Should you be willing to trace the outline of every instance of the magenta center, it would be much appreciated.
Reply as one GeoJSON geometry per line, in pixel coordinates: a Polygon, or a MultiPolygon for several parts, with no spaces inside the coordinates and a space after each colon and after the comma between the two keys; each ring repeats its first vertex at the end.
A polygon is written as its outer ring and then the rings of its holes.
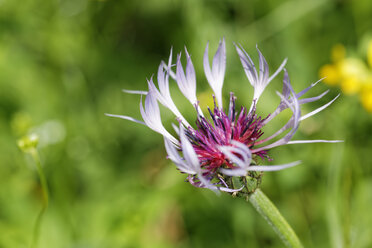
{"type": "MultiPolygon", "coordinates": [[[[223,166],[224,167],[233,168],[234,166],[218,148],[220,146],[232,146],[230,141],[234,140],[244,144],[250,149],[254,148],[255,143],[263,134],[262,128],[267,117],[263,119],[255,114],[255,105],[249,113],[243,106],[238,114],[235,110],[235,101],[236,99],[231,92],[229,109],[227,114],[222,110],[215,106],[213,112],[208,108],[211,120],[207,120],[206,118],[199,115],[197,121],[196,120],[197,129],[189,128],[187,134],[192,144],[194,149],[198,156],[202,167],[210,171],[214,171],[218,168],[223,166]]],[[[267,158],[267,149],[253,154],[263,158],[267,158]]]]}

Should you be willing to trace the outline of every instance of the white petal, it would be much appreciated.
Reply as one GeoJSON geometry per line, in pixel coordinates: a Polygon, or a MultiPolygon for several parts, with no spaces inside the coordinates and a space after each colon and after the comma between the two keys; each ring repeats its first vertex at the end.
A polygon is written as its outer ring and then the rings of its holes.
{"type": "MultiPolygon", "coordinates": [[[[181,54],[179,54],[177,60],[176,76],[176,80],[180,90],[183,94],[190,102],[193,105],[197,104],[196,91],[196,81],[194,80],[187,80],[190,79],[186,77],[180,60],[181,54]]],[[[193,67],[190,59],[187,63],[187,66],[190,74],[193,69],[189,68],[193,67]]],[[[192,78],[191,74],[189,77],[192,78]]]]}
{"type": "Polygon", "coordinates": [[[156,87],[152,81],[152,77],[149,82],[148,80],[149,87],[151,90],[155,92],[156,96],[160,103],[173,112],[173,114],[183,122],[185,126],[190,126],[190,125],[182,115],[174,103],[172,98],[171,97],[169,89],[169,83],[168,74],[165,74],[163,70],[164,68],[163,64],[160,64],[158,71],[158,83],[160,91],[161,92],[158,91],[156,87]]]}
{"type": "Polygon", "coordinates": [[[148,92],[147,91],[143,91],[131,90],[122,89],[123,92],[131,94],[148,95],[147,94],[148,92]]]}
{"type": "Polygon", "coordinates": [[[302,104],[308,103],[316,101],[320,99],[324,96],[330,91],[328,90],[326,90],[326,91],[319,95],[315,97],[313,97],[302,99],[299,100],[299,103],[302,104]]]}
{"type": "Polygon", "coordinates": [[[287,86],[290,84],[288,72],[284,69],[284,74],[283,78],[283,85],[282,94],[286,99],[290,97],[290,88],[287,86]],[[284,83],[284,82],[286,82],[288,83],[284,83]]]}
{"type": "Polygon", "coordinates": [[[169,89],[169,79],[168,81],[169,74],[164,72],[164,67],[162,63],[161,63],[158,68],[157,79],[158,81],[159,91],[162,92],[162,95],[168,95],[169,89]]]}
{"type": "Polygon", "coordinates": [[[295,162],[290,163],[281,165],[260,166],[251,166],[247,169],[250,171],[276,171],[281,170],[295,166],[301,163],[301,161],[297,161],[295,162]]]}
{"type": "Polygon", "coordinates": [[[212,73],[209,62],[209,57],[208,53],[209,45],[209,41],[206,46],[206,47],[203,60],[203,64],[205,73],[207,80],[213,90],[214,87],[214,81],[212,73]]]}
{"type": "Polygon", "coordinates": [[[331,104],[341,95],[339,93],[335,98],[326,104],[321,107],[320,107],[313,111],[305,115],[300,118],[300,121],[304,120],[309,117],[316,114],[321,111],[328,107],[331,104]]]}
{"type": "Polygon", "coordinates": [[[225,169],[221,168],[220,171],[222,173],[227,176],[245,176],[247,173],[247,169],[225,169]]]}
{"type": "Polygon", "coordinates": [[[240,142],[233,140],[232,139],[231,144],[235,145],[237,147],[229,146],[220,146],[219,148],[226,156],[240,167],[244,169],[245,168],[250,164],[252,156],[252,154],[249,148],[244,144],[240,142]],[[233,152],[241,156],[244,159],[241,159],[234,155],[232,152],[233,152]],[[232,159],[229,158],[231,157],[232,159]]]}
{"type": "Polygon", "coordinates": [[[187,137],[186,137],[184,128],[181,124],[180,126],[180,136],[182,152],[186,161],[186,163],[190,165],[193,170],[196,171],[200,172],[201,170],[199,160],[195,151],[187,137]]]}
{"type": "Polygon", "coordinates": [[[229,160],[237,165],[241,168],[246,168],[250,165],[246,163],[244,163],[246,162],[239,158],[230,151],[230,150],[223,146],[222,145],[219,149],[229,160]]]}
{"type": "Polygon", "coordinates": [[[158,104],[155,96],[156,92],[150,90],[145,99],[145,104],[146,116],[151,118],[149,119],[152,120],[154,121],[152,122],[161,123],[160,112],[158,104]]]}
{"type": "Polygon", "coordinates": [[[226,62],[226,52],[225,41],[223,37],[222,43],[220,40],[219,46],[215,55],[213,59],[212,66],[212,74],[213,74],[215,78],[219,78],[219,74],[223,76],[225,72],[226,62]]]}
{"type": "Polygon", "coordinates": [[[286,144],[294,144],[311,143],[336,143],[345,142],[342,140],[294,140],[290,141],[286,144]]]}
{"type": "Polygon", "coordinates": [[[147,80],[148,84],[149,92],[153,92],[153,93],[157,99],[162,105],[167,106],[168,104],[166,100],[156,87],[153,82],[152,78],[151,76],[150,80],[147,80]]]}
{"type": "Polygon", "coordinates": [[[258,74],[254,64],[252,60],[245,50],[235,45],[240,58],[242,64],[249,81],[254,88],[254,94],[253,99],[255,102],[252,102],[252,107],[251,105],[250,111],[253,107],[254,103],[256,104],[266,87],[275,76],[283,69],[285,65],[287,60],[285,59],[275,73],[269,78],[269,70],[268,65],[264,57],[257,47],[257,49],[259,56],[260,73],[258,74]]]}
{"type": "Polygon", "coordinates": [[[175,80],[176,80],[176,75],[172,70],[170,65],[167,65],[163,60],[161,63],[164,68],[172,79],[175,80]]]}
{"type": "Polygon", "coordinates": [[[224,187],[218,187],[219,190],[222,191],[231,193],[241,191],[244,187],[243,185],[241,188],[237,189],[232,189],[224,187]]]}
{"type": "MultiPolygon", "coordinates": [[[[299,125],[301,113],[299,104],[298,99],[297,99],[292,87],[288,81],[288,87],[290,88],[292,95],[292,101],[290,102],[282,95],[278,92],[277,93],[281,98],[282,101],[289,106],[293,113],[293,114],[291,118],[284,127],[277,132],[274,137],[280,133],[285,130],[287,129],[288,125],[291,125],[288,127],[292,127],[292,129],[282,138],[278,140],[271,144],[255,149],[252,150],[252,153],[258,152],[264,150],[283,145],[287,144],[289,141],[293,136],[297,130],[299,125]]],[[[269,139],[274,138],[270,137],[269,139]]]]}
{"type": "Polygon", "coordinates": [[[162,124],[158,104],[155,96],[154,95],[155,93],[151,91],[150,90],[146,97],[145,102],[145,110],[143,107],[142,101],[142,97],[141,95],[140,107],[140,111],[143,119],[147,126],[151,129],[161,134],[171,140],[174,144],[178,145],[179,143],[164,127],[162,124]]]}
{"type": "Polygon", "coordinates": [[[231,143],[232,144],[236,146],[236,147],[240,149],[245,153],[241,153],[242,156],[246,155],[247,159],[245,160],[251,159],[252,155],[250,150],[247,145],[244,144],[235,140],[232,140],[231,143]]]}
{"type": "Polygon", "coordinates": [[[166,138],[164,138],[165,146],[169,159],[171,159],[182,172],[192,175],[196,174],[197,172],[193,170],[193,168],[186,163],[184,161],[180,156],[177,150],[177,149],[171,141],[166,138]]]}
{"type": "Polygon", "coordinates": [[[231,143],[237,147],[227,146],[222,146],[218,147],[221,152],[223,152],[226,157],[232,162],[236,164],[239,168],[229,169],[220,169],[221,172],[226,175],[231,176],[242,176],[246,175],[247,169],[249,166],[251,162],[251,158],[252,156],[251,152],[248,147],[244,144],[240,142],[236,141],[232,141],[231,143]],[[241,155],[242,159],[240,158],[236,155],[235,154],[241,155]]]}
{"type": "Polygon", "coordinates": [[[178,136],[180,135],[179,131],[179,127],[173,123],[171,124],[173,128],[178,136]]]}
{"type": "Polygon", "coordinates": [[[269,74],[269,70],[268,65],[266,60],[258,48],[257,44],[256,47],[256,49],[259,55],[259,68],[260,72],[259,77],[259,82],[264,88],[268,85],[269,81],[268,82],[269,74]]]}
{"type": "MultiPolygon", "coordinates": [[[[172,111],[175,116],[180,119],[185,125],[189,126],[189,124],[181,114],[178,109],[175,105],[170,95],[168,83],[160,82],[159,81],[159,85],[163,84],[162,90],[159,93],[159,91],[156,87],[151,78],[148,82],[149,91],[153,92],[156,97],[156,98],[160,103],[171,111],[172,111]]],[[[160,77],[158,76],[158,78],[162,78],[160,77]]]]}
{"type": "MultiPolygon", "coordinates": [[[[315,97],[306,98],[302,99],[298,99],[299,98],[309,91],[310,89],[319,83],[319,82],[324,79],[321,79],[314,83],[313,83],[309,86],[300,92],[296,94],[296,97],[298,100],[300,105],[316,101],[320,99],[324,96],[330,91],[328,90],[319,95],[315,97]]],[[[284,110],[288,108],[288,106],[281,101],[279,105],[275,111],[265,120],[263,124],[265,125],[278,115],[280,113],[284,110]]],[[[288,84],[284,83],[283,84],[283,89],[282,93],[285,98],[289,98],[289,89],[286,85],[288,84]]],[[[283,82],[289,82],[288,74],[286,70],[284,68],[284,77],[283,82]]],[[[288,100],[291,101],[291,99],[288,100]]]]}
{"type": "Polygon", "coordinates": [[[207,188],[213,191],[217,194],[221,194],[220,193],[218,190],[219,188],[214,185],[203,176],[202,173],[199,173],[198,176],[198,178],[205,188],[207,188]]]}
{"type": "Polygon", "coordinates": [[[258,145],[268,141],[276,137],[282,133],[286,130],[294,126],[294,120],[295,119],[291,118],[290,119],[285,125],[272,135],[262,140],[256,142],[255,144],[258,145]]]}
{"type": "Polygon", "coordinates": [[[226,49],[224,37],[221,42],[220,40],[219,46],[215,55],[213,59],[212,66],[212,73],[217,85],[215,89],[222,89],[222,86],[224,79],[226,68],[226,49]]]}
{"type": "Polygon", "coordinates": [[[313,83],[309,86],[297,94],[297,96],[298,98],[305,94],[306,93],[312,88],[315,86],[325,78],[321,78],[323,79],[320,79],[314,83],[313,83]]]}
{"type": "Polygon", "coordinates": [[[240,44],[240,48],[235,44],[234,44],[238,53],[239,56],[244,69],[247,77],[252,86],[255,86],[255,82],[258,82],[258,76],[257,71],[254,64],[252,60],[248,54],[242,47],[240,44]]]}
{"type": "MultiPolygon", "coordinates": [[[[291,91],[289,76],[286,70],[284,69],[283,85],[282,94],[284,99],[289,99],[291,91]]],[[[272,113],[270,115],[267,119],[264,120],[263,125],[265,125],[271,121],[273,119],[280,113],[285,109],[289,107],[288,106],[283,100],[281,100],[276,110],[272,113]]],[[[290,100],[289,101],[290,103],[290,100]]]]}
{"type": "Polygon", "coordinates": [[[271,82],[284,68],[287,62],[287,58],[285,58],[282,63],[275,72],[276,73],[274,73],[269,77],[268,81],[271,82]]]}
{"type": "Polygon", "coordinates": [[[185,51],[187,59],[186,70],[186,79],[189,85],[193,88],[195,88],[195,92],[196,90],[196,79],[195,70],[193,64],[191,60],[191,58],[185,46],[185,51]]]}
{"type": "Polygon", "coordinates": [[[112,117],[119,118],[127,120],[138,123],[143,125],[147,125],[145,123],[136,119],[132,117],[122,115],[118,115],[105,113],[106,116],[112,117]]]}
{"type": "Polygon", "coordinates": [[[222,92],[223,84],[226,68],[226,52],[225,41],[224,39],[220,42],[216,53],[213,59],[212,66],[212,71],[210,67],[208,51],[209,46],[208,42],[205,50],[203,62],[205,74],[208,82],[214,93],[217,100],[217,103],[220,109],[223,107],[222,102],[222,92]]]}

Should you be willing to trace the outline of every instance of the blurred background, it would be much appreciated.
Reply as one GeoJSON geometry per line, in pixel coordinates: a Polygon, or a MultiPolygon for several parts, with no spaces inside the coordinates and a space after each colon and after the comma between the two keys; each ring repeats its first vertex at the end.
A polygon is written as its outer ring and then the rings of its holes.
{"type": "MultiPolygon", "coordinates": [[[[263,0],[245,1],[189,0],[185,1],[169,0],[118,1],[110,0],[0,0],[0,247],[29,247],[36,218],[42,206],[42,191],[33,160],[17,147],[17,140],[26,134],[37,133],[40,139],[38,148],[50,191],[50,204],[42,221],[38,247],[282,247],[281,241],[250,204],[226,194],[219,196],[210,191],[192,187],[166,158],[161,136],[140,125],[123,120],[106,117],[103,113],[124,114],[139,118],[139,96],[123,94],[122,89],[143,90],[147,88],[146,79],[154,75],[161,60],[167,60],[171,46],[177,54],[186,45],[192,56],[197,75],[197,92],[203,108],[212,104],[211,93],[203,73],[202,58],[206,43],[210,41],[210,57],[215,53],[220,38],[225,37],[227,46],[227,69],[223,93],[226,104],[230,90],[238,97],[237,105],[250,106],[252,91],[232,43],[240,43],[257,62],[256,43],[260,47],[273,72],[284,58],[288,58],[287,69],[295,90],[300,91],[323,76],[328,78],[307,94],[314,96],[330,88],[330,92],[322,100],[303,106],[303,113],[307,113],[329,101],[340,92],[340,98],[327,109],[302,123],[294,139],[343,139],[344,143],[283,146],[269,152],[274,164],[302,160],[302,164],[297,167],[264,175],[262,189],[273,201],[292,226],[306,247],[372,247],[372,161],[371,157],[372,139],[372,1],[330,0],[293,0],[285,1],[263,0]]],[[[267,89],[259,104],[259,111],[265,115],[273,111],[279,102],[274,90],[281,90],[282,73],[267,89]]],[[[195,117],[192,106],[187,104],[172,81],[171,91],[181,110],[191,123],[195,117]]],[[[284,114],[264,130],[268,134],[280,128],[289,116],[284,114]]],[[[164,111],[163,118],[168,128],[175,117],[164,111]]]]}

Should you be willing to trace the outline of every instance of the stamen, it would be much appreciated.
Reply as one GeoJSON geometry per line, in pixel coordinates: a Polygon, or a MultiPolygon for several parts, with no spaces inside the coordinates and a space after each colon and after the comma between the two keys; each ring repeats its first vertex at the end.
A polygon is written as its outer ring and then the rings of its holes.
{"type": "MultiPolygon", "coordinates": [[[[230,95],[230,103],[227,114],[221,109],[217,108],[215,98],[213,95],[214,103],[214,107],[213,112],[208,106],[208,111],[210,115],[210,121],[204,117],[198,116],[196,123],[197,130],[195,130],[190,127],[186,135],[192,144],[206,173],[214,173],[219,168],[234,168],[234,164],[217,148],[221,146],[235,146],[233,142],[239,142],[246,145],[248,149],[252,149],[254,147],[256,140],[263,135],[262,129],[263,123],[267,117],[263,119],[255,113],[256,110],[255,101],[251,111],[248,113],[247,109],[243,107],[240,108],[240,112],[237,119],[237,114],[235,110],[236,105],[235,104],[236,98],[232,92],[230,95]]],[[[268,158],[267,153],[267,149],[253,154],[264,159],[268,158]]]]}

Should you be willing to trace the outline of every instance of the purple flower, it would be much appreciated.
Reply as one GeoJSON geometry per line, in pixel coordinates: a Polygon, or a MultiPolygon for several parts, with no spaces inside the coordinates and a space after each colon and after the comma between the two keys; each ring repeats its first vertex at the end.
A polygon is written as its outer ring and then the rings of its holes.
{"type": "Polygon", "coordinates": [[[259,69],[258,72],[251,58],[241,46],[235,46],[247,77],[254,90],[253,100],[249,109],[243,107],[236,109],[236,97],[230,92],[229,108],[223,108],[222,90],[226,67],[226,51],[224,38],[220,43],[210,67],[207,44],[204,56],[204,71],[209,84],[214,92],[214,106],[212,110],[208,108],[210,117],[205,116],[199,106],[196,94],[196,81],[195,70],[189,54],[185,47],[186,61],[186,68],[184,69],[181,62],[181,52],[177,57],[175,72],[172,63],[172,50],[168,63],[161,62],[157,75],[158,88],[154,83],[152,77],[148,82],[148,91],[124,91],[128,93],[141,94],[140,109],[143,121],[126,116],[107,114],[109,116],[130,120],[147,126],[164,137],[165,146],[169,159],[173,161],[182,173],[188,174],[187,180],[194,186],[208,188],[214,191],[222,191],[233,192],[242,190],[245,186],[237,187],[232,183],[233,176],[242,179],[248,176],[252,176],[255,171],[259,172],[280,170],[297,165],[299,161],[281,165],[258,165],[259,161],[272,160],[267,153],[273,148],[284,145],[299,143],[334,142],[340,141],[316,140],[291,140],[299,126],[300,122],[328,107],[338,96],[323,106],[305,115],[301,114],[300,105],[318,100],[328,93],[328,90],[318,96],[307,98],[301,97],[317,84],[320,80],[298,93],[293,90],[287,72],[284,68],[286,59],[270,77],[267,61],[257,47],[259,58],[259,69]],[[256,111],[256,107],[262,94],[266,87],[282,70],[284,72],[282,93],[276,92],[281,100],[276,110],[267,116],[260,116],[256,111]],[[196,125],[192,126],[182,115],[173,101],[169,89],[169,77],[176,81],[181,92],[196,109],[196,125]],[[292,116],[283,127],[269,137],[262,138],[263,133],[262,128],[266,125],[276,116],[288,107],[292,111],[292,116]],[[162,104],[175,115],[180,125],[173,125],[177,136],[172,135],[162,124],[158,103],[162,104]],[[143,106],[142,96],[145,96],[145,106],[143,106]],[[277,137],[286,132],[281,138],[277,137]]]}

